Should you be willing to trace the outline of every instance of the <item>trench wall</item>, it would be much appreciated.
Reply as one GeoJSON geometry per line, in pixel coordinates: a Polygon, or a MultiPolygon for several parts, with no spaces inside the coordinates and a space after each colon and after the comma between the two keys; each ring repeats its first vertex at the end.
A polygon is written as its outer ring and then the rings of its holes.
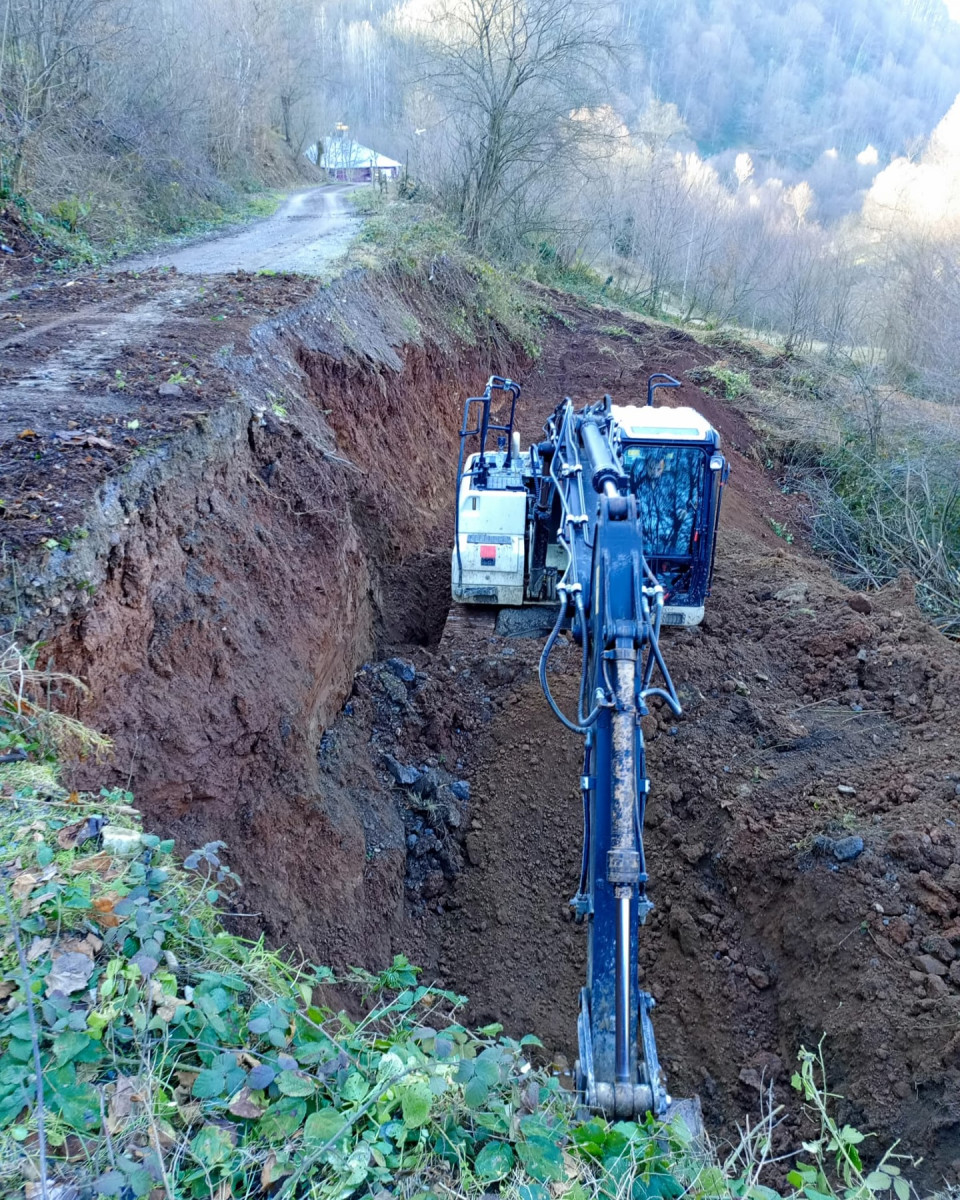
{"type": "MultiPolygon", "coordinates": [[[[481,387],[491,369],[505,370],[502,340],[470,344],[447,333],[441,309],[416,305],[390,284],[354,276],[322,292],[309,303],[257,328],[229,365],[237,384],[233,400],[139,461],[122,482],[99,495],[84,553],[97,578],[93,602],[71,611],[71,593],[33,621],[33,633],[48,634],[52,661],[89,684],[76,715],[113,737],[116,755],[106,775],[134,792],[147,824],[177,837],[183,851],[212,839],[227,841],[244,874],[243,902],[271,938],[304,945],[333,962],[384,959],[402,922],[405,855],[402,819],[373,779],[319,777],[316,754],[322,735],[352,687],[354,673],[379,640],[425,642],[438,635],[444,613],[451,479],[463,396],[481,387]],[[377,855],[368,855],[369,829],[376,828],[377,855]]],[[[77,769],[75,783],[97,787],[105,781],[102,764],[77,769]]]]}

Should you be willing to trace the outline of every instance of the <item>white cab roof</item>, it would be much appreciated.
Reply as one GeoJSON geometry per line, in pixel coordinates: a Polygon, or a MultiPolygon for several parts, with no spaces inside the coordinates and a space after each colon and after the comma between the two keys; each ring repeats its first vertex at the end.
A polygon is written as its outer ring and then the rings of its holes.
{"type": "Polygon", "coordinates": [[[704,441],[714,430],[708,421],[695,410],[689,407],[622,406],[613,405],[610,412],[621,429],[625,439],[688,439],[694,441],[704,441]]]}

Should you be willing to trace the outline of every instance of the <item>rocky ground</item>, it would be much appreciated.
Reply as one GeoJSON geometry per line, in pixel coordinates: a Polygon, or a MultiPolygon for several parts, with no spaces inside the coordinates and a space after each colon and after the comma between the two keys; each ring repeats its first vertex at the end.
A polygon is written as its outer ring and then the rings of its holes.
{"type": "MultiPolygon", "coordinates": [[[[510,1032],[537,1031],[561,1069],[572,1061],[585,941],[566,904],[575,887],[580,852],[579,745],[550,715],[535,680],[536,641],[498,637],[483,618],[446,620],[454,426],[465,389],[479,389],[496,359],[496,339],[468,350],[429,334],[414,344],[397,293],[373,301],[369,290],[318,293],[302,281],[232,277],[193,282],[158,276],[40,287],[21,301],[2,370],[5,543],[37,576],[30,621],[94,688],[80,711],[117,738],[116,782],[130,782],[153,828],[196,841],[222,836],[246,885],[243,925],[333,961],[375,964],[400,951],[470,996],[473,1017],[503,1020],[510,1032]],[[46,539],[66,558],[87,553],[96,586],[43,606],[46,539]],[[145,480],[114,521],[101,498],[160,451],[169,466],[145,480]],[[90,530],[83,548],[61,546],[60,524],[90,530]],[[159,394],[175,365],[187,378],[179,395],[159,394]],[[121,335],[124,312],[161,312],[121,335]],[[43,373],[43,404],[31,406],[29,381],[43,373]],[[192,416],[202,401],[207,434],[192,416]]],[[[715,394],[705,369],[720,355],[676,330],[597,312],[553,296],[539,363],[508,365],[524,381],[523,434],[531,439],[558,399],[640,399],[648,372],[665,369],[687,382],[681,395],[719,426],[734,469],[724,510],[715,591],[701,629],[668,631],[664,648],[685,707],[682,720],[655,714],[646,723],[652,791],[647,845],[655,912],[640,941],[643,979],[658,1001],[655,1029],[674,1095],[700,1093],[711,1132],[722,1140],[770,1087],[786,1112],[779,1140],[795,1142],[801,1121],[788,1081],[798,1047],[823,1041],[834,1090],[845,1095],[841,1118],[925,1157],[915,1176],[927,1184],[960,1177],[960,749],[960,653],[921,619],[908,579],[869,597],[848,592],[803,547],[801,506],[759,454],[747,415],[715,394]]],[[[557,654],[557,694],[571,697],[577,663],[557,654]]]]}

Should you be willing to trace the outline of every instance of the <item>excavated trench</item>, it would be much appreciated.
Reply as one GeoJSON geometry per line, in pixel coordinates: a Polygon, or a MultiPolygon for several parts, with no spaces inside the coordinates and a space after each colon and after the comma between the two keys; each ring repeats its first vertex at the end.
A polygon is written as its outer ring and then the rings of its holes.
{"type": "MultiPolygon", "coordinates": [[[[685,397],[719,426],[734,465],[711,608],[701,630],[671,632],[665,648],[687,712],[680,722],[656,713],[646,728],[653,784],[648,853],[656,911],[641,940],[641,972],[657,1000],[656,1031],[674,1095],[700,1093],[712,1133],[723,1139],[769,1088],[787,1111],[774,1143],[796,1145],[805,1128],[788,1083],[797,1049],[823,1042],[844,1119],[926,1157],[917,1177],[929,1183],[960,1175],[960,749],[953,714],[960,699],[960,655],[920,619],[908,579],[868,599],[847,593],[820,562],[775,537],[770,520],[798,525],[798,511],[751,455],[754,436],[743,415],[695,384],[715,354],[679,332],[634,322],[625,333],[561,299],[536,365],[493,330],[469,344],[448,333],[441,306],[394,285],[353,278],[253,327],[224,365],[234,394],[131,466],[122,485],[97,493],[85,561],[98,573],[94,598],[34,605],[32,627],[48,636],[53,660],[90,684],[79,714],[114,737],[113,783],[133,789],[148,826],[190,847],[222,839],[243,882],[236,924],[332,964],[379,966],[401,951],[471,998],[470,1017],[540,1034],[559,1068],[572,1061],[585,940],[566,908],[579,864],[579,744],[548,713],[534,675],[538,644],[496,637],[482,621],[447,620],[452,477],[461,404],[495,370],[524,380],[523,435],[531,438],[559,398],[640,397],[648,371],[664,369],[688,381],[685,397]]],[[[561,650],[555,663],[557,693],[572,696],[577,662],[561,650]]],[[[104,768],[77,767],[77,782],[100,785],[104,768]]]]}

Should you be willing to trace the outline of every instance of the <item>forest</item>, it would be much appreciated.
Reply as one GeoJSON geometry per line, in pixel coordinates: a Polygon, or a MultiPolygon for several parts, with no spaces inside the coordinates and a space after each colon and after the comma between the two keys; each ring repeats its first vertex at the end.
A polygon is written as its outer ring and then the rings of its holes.
{"type": "MultiPolygon", "coordinates": [[[[843,376],[863,414],[866,445],[877,456],[892,397],[906,391],[927,401],[953,403],[960,364],[960,102],[960,27],[941,0],[800,0],[779,12],[759,0],[619,0],[586,6],[574,0],[274,0],[3,0],[0,23],[0,194],[101,253],[133,244],[144,235],[188,232],[200,218],[222,219],[260,189],[320,178],[304,154],[334,135],[355,139],[403,162],[402,194],[437,211],[472,250],[545,282],[597,278],[606,296],[658,317],[762,335],[792,354],[813,349],[843,376]]],[[[952,594],[956,567],[935,548],[952,540],[959,499],[925,458],[920,473],[901,455],[894,474],[855,500],[875,515],[885,493],[900,514],[904,486],[918,488],[934,524],[902,534],[952,594]]],[[[857,579],[882,578],[841,514],[828,536],[857,579]]]]}

